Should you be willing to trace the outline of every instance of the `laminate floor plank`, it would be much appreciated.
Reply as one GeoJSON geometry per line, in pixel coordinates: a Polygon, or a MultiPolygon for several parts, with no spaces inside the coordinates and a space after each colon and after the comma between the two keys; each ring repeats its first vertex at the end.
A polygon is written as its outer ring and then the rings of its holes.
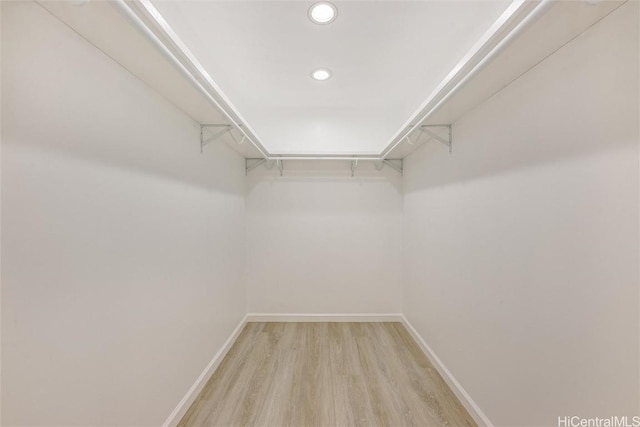
{"type": "Polygon", "coordinates": [[[474,422],[402,324],[398,322],[364,323],[262,323],[252,322],[247,324],[232,347],[180,422],[178,426],[298,426],[476,426],[474,422]]]}

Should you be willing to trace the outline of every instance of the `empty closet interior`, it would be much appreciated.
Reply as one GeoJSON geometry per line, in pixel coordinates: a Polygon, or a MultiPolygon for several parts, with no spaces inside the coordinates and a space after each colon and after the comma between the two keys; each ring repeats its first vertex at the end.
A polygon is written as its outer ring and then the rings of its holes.
{"type": "Polygon", "coordinates": [[[14,426],[248,425],[442,425],[569,426],[596,418],[640,423],[640,107],[640,4],[637,0],[343,1],[256,1],[58,0],[1,2],[1,425],[14,426]]]}

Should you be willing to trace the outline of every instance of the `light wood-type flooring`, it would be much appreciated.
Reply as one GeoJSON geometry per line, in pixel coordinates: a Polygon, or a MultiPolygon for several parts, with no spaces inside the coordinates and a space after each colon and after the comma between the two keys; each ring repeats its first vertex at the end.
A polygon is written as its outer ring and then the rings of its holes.
{"type": "Polygon", "coordinates": [[[401,323],[248,323],[222,362],[181,421],[179,426],[458,426],[476,426],[474,422],[401,323]]]}

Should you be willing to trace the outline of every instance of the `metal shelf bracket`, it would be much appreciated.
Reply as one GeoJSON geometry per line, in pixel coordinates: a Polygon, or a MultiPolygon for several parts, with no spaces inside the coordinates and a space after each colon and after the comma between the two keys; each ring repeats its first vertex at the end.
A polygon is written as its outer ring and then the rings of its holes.
{"type": "Polygon", "coordinates": [[[204,147],[217,139],[230,132],[235,128],[233,125],[223,124],[200,124],[200,147],[202,153],[204,147]],[[205,128],[207,129],[211,128],[220,130],[205,138],[204,132],[205,128]]]}
{"type": "Polygon", "coordinates": [[[386,165],[397,171],[401,175],[403,175],[403,160],[401,159],[395,160],[383,159],[382,162],[383,165],[386,165]]]}
{"type": "Polygon", "coordinates": [[[443,144],[449,148],[449,153],[453,152],[452,151],[452,125],[421,125],[419,128],[420,131],[424,133],[432,139],[434,139],[443,144]],[[448,138],[444,138],[433,131],[429,128],[447,128],[448,132],[448,138]]]}
{"type": "Polygon", "coordinates": [[[247,176],[250,171],[267,162],[267,160],[263,158],[261,159],[253,159],[245,158],[245,176],[247,176]]]}

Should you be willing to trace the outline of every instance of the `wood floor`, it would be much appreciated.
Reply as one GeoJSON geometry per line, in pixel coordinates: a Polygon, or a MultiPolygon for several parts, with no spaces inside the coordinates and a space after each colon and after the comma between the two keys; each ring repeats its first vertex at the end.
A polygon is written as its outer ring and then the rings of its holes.
{"type": "Polygon", "coordinates": [[[225,358],[181,421],[180,426],[470,426],[476,425],[401,323],[248,323],[225,358]]]}

